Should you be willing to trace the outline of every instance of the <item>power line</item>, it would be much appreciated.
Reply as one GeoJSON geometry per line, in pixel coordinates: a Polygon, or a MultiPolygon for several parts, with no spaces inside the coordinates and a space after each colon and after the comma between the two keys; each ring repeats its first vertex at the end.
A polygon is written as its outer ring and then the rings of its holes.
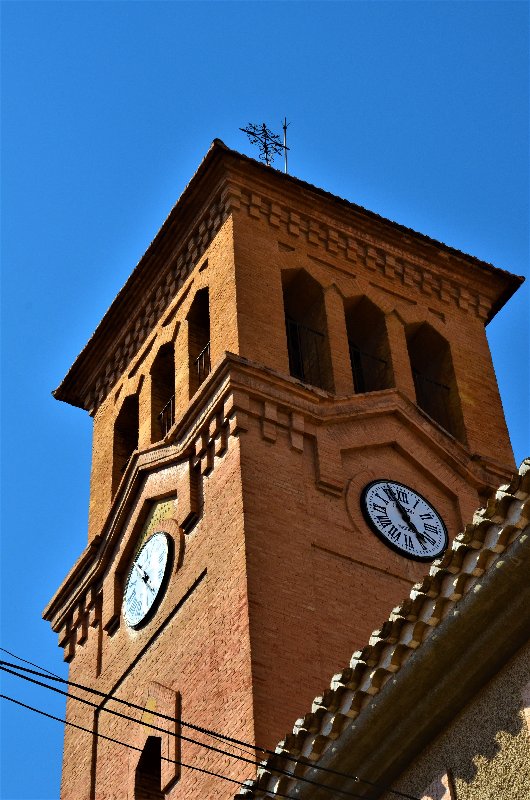
{"type": "MultiPolygon", "coordinates": [[[[100,709],[112,715],[150,728],[159,732],[168,734],[180,740],[199,745],[212,752],[227,756],[250,765],[255,769],[259,766],[254,760],[234,754],[184,735],[138,719],[108,708],[102,708],[100,709]]],[[[29,677],[18,673],[4,666],[5,662],[0,662],[0,669],[9,674],[77,701],[96,709],[101,708],[96,703],[72,694],[29,677]]],[[[292,772],[283,769],[271,768],[271,772],[276,772],[281,775],[301,781],[349,797],[362,798],[362,795],[345,790],[335,788],[306,777],[297,776],[292,772]]]]}
{"type": "MultiPolygon", "coordinates": [[[[407,800],[419,800],[419,798],[409,794],[381,786],[376,782],[326,767],[311,763],[307,759],[285,756],[288,761],[317,770],[382,789],[389,793],[407,800]]],[[[282,755],[272,750],[240,740],[182,720],[178,720],[181,726],[190,728],[204,735],[213,737],[224,741],[232,745],[239,745],[258,752],[274,756],[282,755]]],[[[87,686],[55,676],[53,679],[67,685],[96,695],[106,700],[111,700],[136,710],[145,711],[144,707],[107,694],[87,686]]],[[[301,777],[295,776],[291,773],[277,768],[269,767],[271,772],[283,773],[288,776],[296,777],[297,780],[306,781],[330,790],[332,787],[301,777]]],[[[0,668],[7,666],[44,678],[49,676],[5,661],[0,661],[0,668]]],[[[176,718],[158,712],[157,717],[172,722],[177,722],[176,718]]],[[[40,666],[19,657],[11,653],[10,655],[34,666],[40,666]]],[[[204,743],[188,740],[211,749],[217,750],[204,743]]],[[[241,757],[241,759],[256,766],[255,762],[241,757]]],[[[59,691],[50,686],[36,682],[54,691],[59,691]]],[[[11,673],[27,680],[31,680],[17,673],[11,673]]],[[[239,758],[231,753],[224,753],[233,758],[239,758]]],[[[49,670],[45,670],[50,676],[54,675],[49,670]]],[[[58,692],[64,695],[74,697],[64,692],[58,692]]],[[[360,797],[359,795],[349,794],[354,797],[360,797]]],[[[3,652],[8,652],[4,648],[0,648],[3,652]]],[[[96,709],[102,707],[95,705],[96,709]]],[[[75,698],[85,702],[81,698],[75,698]]],[[[101,709],[114,713],[107,709],[101,709]]]]}
{"type": "MultiPolygon", "coordinates": [[[[24,703],[16,699],[0,693],[0,699],[4,699],[36,713],[92,735],[93,737],[100,738],[136,751],[142,753],[143,749],[122,741],[107,736],[46,712],[42,710],[24,703]]],[[[187,764],[179,760],[170,759],[161,755],[161,760],[195,771],[225,780],[243,787],[243,782],[237,780],[213,771],[187,764]]],[[[276,796],[288,800],[297,800],[291,796],[272,791],[276,796]]]]}
{"type": "MultiPolygon", "coordinates": [[[[67,681],[44,667],[27,659],[23,658],[3,647],[0,647],[0,651],[4,652],[16,659],[44,671],[46,673],[59,681],[96,694],[109,699],[113,699],[117,702],[121,702],[127,705],[131,705],[139,710],[144,710],[142,707],[122,701],[117,698],[110,697],[106,694],[82,685],[67,681]]],[[[179,720],[179,723],[184,726],[196,729],[200,732],[222,740],[230,738],[214,732],[207,732],[207,729],[202,729],[189,723],[179,720]]],[[[26,670],[18,665],[10,664],[15,668],[19,670],[24,670],[41,677],[47,677],[41,673],[30,670],[26,670]]],[[[248,744],[245,748],[253,750],[260,749],[248,744]]],[[[171,721],[175,721],[175,719],[164,715],[159,715],[171,721]]],[[[236,745],[230,745],[237,749],[244,753],[244,750],[236,745]]],[[[9,664],[9,662],[0,661],[0,665],[9,664]]]]}
{"type": "MultiPolygon", "coordinates": [[[[16,659],[23,662],[35,667],[40,670],[42,670],[57,679],[62,679],[57,674],[52,672],[46,668],[40,665],[28,660],[21,657],[3,647],[0,647],[0,651],[4,652],[16,659]]],[[[23,669],[18,667],[16,668],[23,669]]]]}

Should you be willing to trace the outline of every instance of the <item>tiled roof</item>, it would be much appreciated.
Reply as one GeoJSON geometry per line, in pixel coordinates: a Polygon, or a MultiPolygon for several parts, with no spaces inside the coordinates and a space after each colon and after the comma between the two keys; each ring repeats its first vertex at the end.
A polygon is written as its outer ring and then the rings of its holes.
{"type": "Polygon", "coordinates": [[[301,785],[297,778],[305,778],[318,765],[332,744],[334,752],[341,749],[341,741],[357,718],[359,727],[375,696],[379,694],[391,677],[395,676],[394,689],[399,682],[399,670],[411,659],[425,649],[430,637],[439,625],[472,590],[478,579],[493,571],[501,556],[518,544],[530,545],[530,459],[526,459],[510,483],[500,487],[486,507],[476,511],[472,522],[459,534],[440,560],[433,563],[429,572],[421,582],[413,586],[409,597],[399,606],[394,609],[380,630],[375,631],[365,649],[354,653],[348,667],[332,677],[329,689],[315,699],[310,713],[296,721],[292,733],[277,745],[276,752],[260,764],[256,779],[245,783],[236,798],[271,798],[280,793],[294,797],[301,785]],[[295,772],[296,778],[279,775],[275,770],[295,772]]]}

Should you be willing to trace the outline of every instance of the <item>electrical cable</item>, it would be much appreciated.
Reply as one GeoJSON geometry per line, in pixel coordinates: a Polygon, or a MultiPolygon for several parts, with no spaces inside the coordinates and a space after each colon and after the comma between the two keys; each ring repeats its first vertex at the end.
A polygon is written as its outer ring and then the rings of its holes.
{"type": "MultiPolygon", "coordinates": [[[[241,745],[258,752],[276,756],[281,755],[272,750],[248,743],[219,733],[211,730],[182,720],[178,720],[181,726],[189,728],[205,735],[220,739],[229,743],[241,745]]],[[[285,757],[294,764],[304,766],[361,783],[365,783],[371,786],[383,789],[378,783],[330,768],[313,764],[306,759],[287,756],[285,757]]],[[[55,676],[53,679],[69,686],[83,690],[101,697],[107,700],[113,700],[116,702],[139,711],[145,711],[144,707],[138,705],[113,696],[87,686],[55,676]]],[[[7,666],[35,675],[39,677],[47,678],[48,676],[41,673],[0,660],[0,668],[3,669],[7,666]]],[[[386,788],[385,790],[389,793],[407,800],[420,800],[417,797],[397,790],[386,788]]],[[[162,719],[173,722],[177,721],[175,718],[158,712],[157,716],[162,719]]],[[[282,770],[271,767],[271,772],[277,772],[281,774],[282,770]]],[[[298,780],[314,782],[313,781],[292,775],[298,780]]],[[[239,758],[231,753],[224,753],[232,758],[239,758]]],[[[331,787],[313,782],[319,785],[325,788],[331,789],[331,787]]],[[[46,688],[56,691],[52,686],[45,685],[46,688]]],[[[197,743],[209,748],[210,746],[199,742],[197,743]]],[[[20,660],[30,663],[25,658],[20,660]]],[[[59,693],[74,697],[64,692],[59,693]]],[[[293,773],[284,772],[287,776],[293,773]]],[[[20,657],[10,653],[16,658],[20,657]]],[[[50,670],[46,670],[51,676],[50,670]]],[[[18,677],[26,677],[19,674],[18,677]]],[[[249,761],[243,757],[242,760],[249,761]]],[[[252,760],[252,764],[257,765],[252,760]]],[[[6,653],[5,649],[0,647],[6,653]]],[[[33,666],[39,666],[34,663],[33,666]]],[[[355,797],[359,795],[350,795],[355,797]]],[[[193,743],[195,740],[190,739],[193,743]]]]}
{"type": "MultiPolygon", "coordinates": [[[[17,705],[32,711],[45,717],[57,721],[66,725],[85,732],[97,738],[100,738],[136,751],[142,753],[143,749],[122,741],[113,738],[89,729],[67,720],[56,716],[6,695],[0,693],[0,699],[5,699],[17,705]]],[[[161,755],[161,760],[195,771],[225,780],[243,787],[245,783],[229,777],[206,769],[190,765],[178,760],[170,759],[161,755]]],[[[269,793],[286,800],[297,800],[294,797],[272,791],[269,793]]]]}
{"type": "MultiPolygon", "coordinates": [[[[95,709],[99,709],[116,717],[148,727],[156,731],[170,735],[180,740],[199,745],[212,752],[227,756],[250,765],[255,769],[259,766],[254,760],[234,754],[184,735],[138,719],[108,708],[102,708],[91,701],[72,694],[29,677],[18,673],[4,666],[4,662],[0,662],[0,670],[31,683],[48,689],[54,692],[87,705],[95,709]]],[[[270,771],[291,778],[349,797],[362,798],[362,795],[345,790],[337,789],[308,778],[300,776],[296,776],[294,772],[275,768],[270,771]]]]}
{"type": "MultiPolygon", "coordinates": [[[[0,651],[4,652],[16,659],[37,668],[38,670],[42,670],[54,678],[62,682],[69,683],[64,679],[42,666],[19,656],[3,647],[0,647],[0,651]]],[[[95,690],[79,685],[75,684],[77,688],[81,688],[87,691],[91,691],[105,697],[108,697],[104,693],[100,693],[95,690]]],[[[222,740],[226,738],[221,734],[211,732],[211,736],[222,740]]],[[[245,752],[246,751],[236,745],[230,745],[241,752],[245,752]]],[[[40,672],[35,672],[28,670],[34,674],[42,677],[46,677],[40,672]]],[[[247,745],[246,750],[256,750],[256,748],[251,745],[247,745]]],[[[17,665],[10,665],[22,671],[24,668],[17,665]]],[[[127,705],[129,704],[115,698],[110,697],[109,699],[114,699],[118,702],[123,702],[127,705]]],[[[188,724],[179,720],[179,723],[184,726],[188,724]]],[[[8,664],[9,662],[0,661],[0,664],[8,664]]],[[[168,720],[175,721],[173,718],[167,717],[168,720]]],[[[188,727],[194,727],[190,723],[188,727]]]]}
{"type": "Polygon", "coordinates": [[[55,678],[59,679],[61,678],[57,674],[52,672],[46,668],[40,665],[28,660],[21,657],[3,647],[0,647],[0,651],[4,652],[16,659],[37,668],[37,669],[42,670],[55,678]]]}

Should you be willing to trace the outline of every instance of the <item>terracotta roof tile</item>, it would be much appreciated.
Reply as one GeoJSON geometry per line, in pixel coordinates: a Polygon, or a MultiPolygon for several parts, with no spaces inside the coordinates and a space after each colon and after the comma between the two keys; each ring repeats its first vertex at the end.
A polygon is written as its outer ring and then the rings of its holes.
{"type": "Polygon", "coordinates": [[[333,742],[337,741],[373,698],[429,638],[433,631],[463,597],[469,593],[478,578],[493,567],[501,554],[530,527],[530,459],[526,459],[510,483],[502,486],[486,506],[475,513],[473,520],[455,539],[451,547],[434,563],[422,581],[414,585],[408,598],[395,608],[379,630],[375,631],[364,649],[353,654],[349,666],[333,676],[328,690],[314,700],[311,711],[295,723],[293,730],[276,748],[276,754],[261,762],[255,780],[247,781],[236,798],[268,798],[277,793],[292,794],[297,778],[277,775],[276,769],[291,771],[298,777],[303,777],[333,742]],[[299,759],[308,759],[308,765],[301,764],[299,759]]]}

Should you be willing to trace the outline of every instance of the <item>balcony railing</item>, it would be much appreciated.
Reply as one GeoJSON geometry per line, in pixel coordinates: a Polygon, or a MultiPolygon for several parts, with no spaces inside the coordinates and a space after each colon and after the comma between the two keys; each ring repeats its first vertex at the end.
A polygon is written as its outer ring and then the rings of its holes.
{"type": "Polygon", "coordinates": [[[175,395],[173,395],[163,408],[157,417],[162,437],[165,438],[175,421],[175,395]]]}
{"type": "Polygon", "coordinates": [[[412,371],[416,394],[417,404],[433,418],[449,431],[451,432],[450,391],[450,387],[427,376],[414,369],[412,371]]]}
{"type": "Polygon", "coordinates": [[[286,318],[286,325],[288,345],[289,363],[290,374],[295,377],[307,383],[317,386],[322,387],[322,355],[325,338],[324,334],[308,327],[289,318],[286,318]]]}
{"type": "Polygon", "coordinates": [[[120,469],[120,474],[123,475],[126,471],[135,453],[137,448],[135,448],[125,460],[120,469]]]}
{"type": "Polygon", "coordinates": [[[356,394],[376,390],[382,388],[386,388],[386,379],[388,362],[386,360],[362,350],[356,346],[353,342],[349,341],[349,349],[351,366],[356,394]]]}
{"type": "Polygon", "coordinates": [[[211,370],[210,347],[210,343],[209,341],[199,354],[194,363],[198,384],[199,385],[203,382],[211,370]]]}

